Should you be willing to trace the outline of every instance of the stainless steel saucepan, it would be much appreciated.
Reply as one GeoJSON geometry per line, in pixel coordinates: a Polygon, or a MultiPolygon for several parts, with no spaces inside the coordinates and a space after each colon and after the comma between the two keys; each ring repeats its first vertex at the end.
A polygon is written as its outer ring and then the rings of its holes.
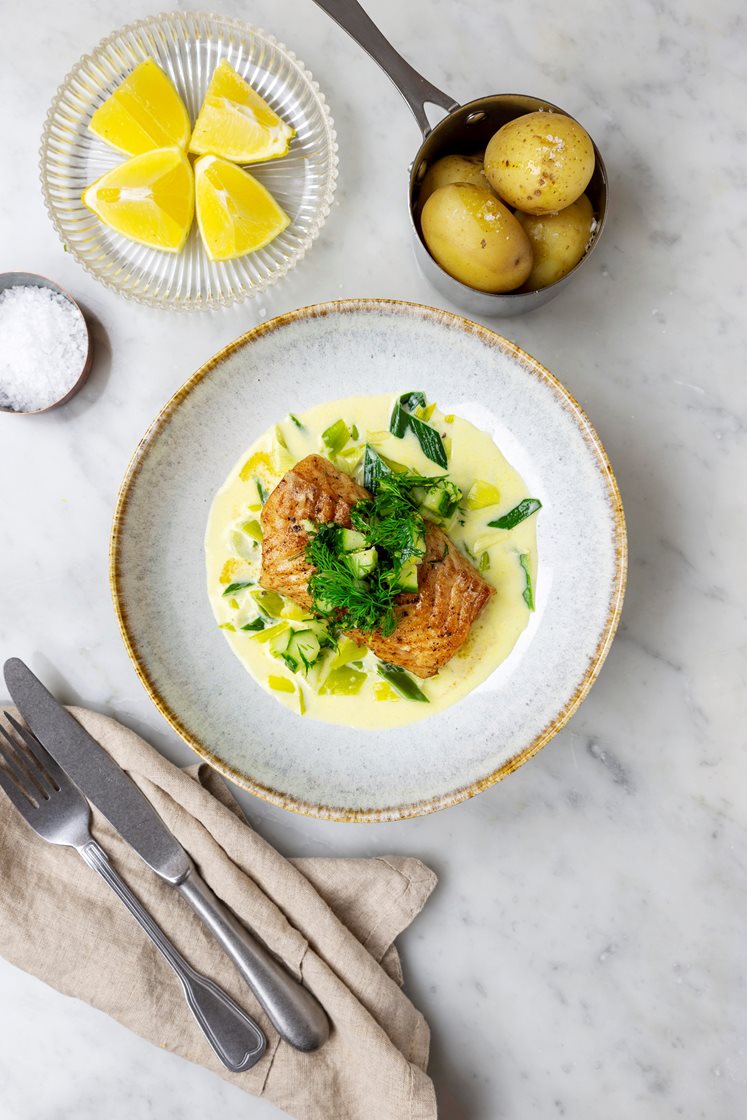
{"type": "Polygon", "coordinates": [[[421,128],[423,141],[410,167],[409,188],[409,208],[418,262],[425,276],[450,301],[472,314],[500,317],[522,314],[548,302],[572,279],[589,258],[600,238],[604,227],[607,207],[607,175],[600,152],[594,144],[596,162],[594,172],[586,191],[594,210],[596,224],[590,244],[583,258],[566,276],[541,290],[500,293],[484,292],[457,281],[442,269],[430,255],[423,241],[420,227],[418,197],[421,182],[430,164],[442,156],[452,153],[470,153],[483,150],[492,136],[503,124],[524,114],[540,110],[568,113],[550,102],[526,95],[500,94],[478,98],[462,105],[425,79],[395,50],[356,0],[315,0],[384,70],[407,102],[421,128]],[[424,110],[427,103],[446,109],[447,115],[432,128],[424,110]]]}

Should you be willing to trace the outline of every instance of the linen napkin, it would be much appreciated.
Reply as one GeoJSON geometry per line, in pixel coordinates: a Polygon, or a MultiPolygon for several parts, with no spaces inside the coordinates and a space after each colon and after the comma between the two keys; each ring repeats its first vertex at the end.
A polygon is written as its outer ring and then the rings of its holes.
{"type": "Polygon", "coordinates": [[[261,1062],[242,1074],[230,1074],[216,1058],[188,1010],[175,975],[116,896],[73,850],[49,845],[34,834],[0,790],[0,953],[10,962],[61,991],[101,1009],[143,1037],[209,1069],[302,1120],[431,1120],[436,1117],[435,1094],[427,1070],[429,1026],[401,990],[402,974],[394,939],[416,917],[436,883],[435,874],[417,859],[404,857],[286,859],[251,829],[221,778],[205,764],[180,771],[133,732],[107,717],[78,707],[71,712],[131,776],[188,852],[213,890],[317,996],[331,1020],[331,1038],[316,1054],[300,1054],[280,1039],[236,969],[187,904],[149,869],[94,808],[92,831],[119,871],[189,962],[217,982],[262,1026],[269,1044],[261,1062]]]}

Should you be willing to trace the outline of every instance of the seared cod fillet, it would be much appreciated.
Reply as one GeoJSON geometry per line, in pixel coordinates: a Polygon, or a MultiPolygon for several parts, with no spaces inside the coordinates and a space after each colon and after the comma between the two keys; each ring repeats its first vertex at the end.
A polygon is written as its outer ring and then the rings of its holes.
{"type": "MultiPolygon", "coordinates": [[[[467,640],[471,626],[494,591],[437,525],[426,520],[426,554],[418,568],[418,593],[401,593],[395,601],[396,629],[386,638],[379,632],[350,631],[348,636],[370,648],[378,657],[423,678],[434,676],[467,640]]],[[[370,498],[370,493],[320,455],[310,455],[290,469],[268,497],[260,517],[264,534],[260,582],[263,587],[281,592],[301,605],[311,607],[307,586],[314,568],[304,558],[309,536],[301,524],[306,520],[318,522],[334,521],[344,527],[351,527],[350,509],[356,502],[370,498]]]]}

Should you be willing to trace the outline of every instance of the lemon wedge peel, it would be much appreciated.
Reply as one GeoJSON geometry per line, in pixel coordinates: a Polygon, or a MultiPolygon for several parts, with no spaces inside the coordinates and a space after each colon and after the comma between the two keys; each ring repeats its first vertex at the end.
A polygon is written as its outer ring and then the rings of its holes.
{"type": "Polygon", "coordinates": [[[236,163],[262,162],[286,155],[295,131],[278,116],[264,100],[234,69],[226,60],[221,60],[216,67],[194,127],[188,149],[191,154],[200,155],[212,154],[236,163]]]}
{"type": "Polygon", "coordinates": [[[94,113],[89,124],[90,130],[109,145],[128,155],[137,155],[148,151],[172,146],[186,150],[191,135],[191,126],[188,112],[172,81],[152,58],[147,58],[135,68],[94,113]]]}
{"type": "Polygon", "coordinates": [[[195,199],[197,222],[207,255],[213,261],[228,261],[260,249],[268,244],[290,224],[290,219],[266,188],[247,171],[228,161],[212,155],[203,155],[195,163],[195,199]]]}
{"type": "Polygon", "coordinates": [[[129,239],[159,250],[172,253],[179,253],[186,242],[194,216],[194,178],[191,166],[184,152],[179,147],[168,147],[149,151],[133,157],[107,172],[84,190],[81,197],[84,205],[111,229],[129,239]]]}

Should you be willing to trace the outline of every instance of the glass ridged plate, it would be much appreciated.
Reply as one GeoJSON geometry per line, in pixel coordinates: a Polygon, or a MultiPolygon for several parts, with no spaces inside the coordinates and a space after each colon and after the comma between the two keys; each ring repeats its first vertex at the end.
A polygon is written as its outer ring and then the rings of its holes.
{"type": "Polygon", "coordinates": [[[317,236],[331,208],[337,177],[337,145],[333,122],[319,87],[303,64],[271,35],[235,20],[203,13],[170,13],[140,21],[115,32],[79,61],[57,92],[46,119],[41,143],[40,168],[45,204],[59,236],[71,254],[98,280],[125,296],[153,306],[172,309],[197,309],[224,306],[256,294],[285,275],[303,256],[317,236]],[[170,75],[194,123],[216,64],[225,58],[296,132],[287,156],[247,167],[265,185],[292,219],[288,227],[265,248],[228,262],[211,262],[203,247],[195,221],[182,253],[169,254],[132,242],[104,226],[80,201],[83,188],[126,158],[98,138],[87,128],[93,113],[135,66],[150,56],[170,75]]]}

